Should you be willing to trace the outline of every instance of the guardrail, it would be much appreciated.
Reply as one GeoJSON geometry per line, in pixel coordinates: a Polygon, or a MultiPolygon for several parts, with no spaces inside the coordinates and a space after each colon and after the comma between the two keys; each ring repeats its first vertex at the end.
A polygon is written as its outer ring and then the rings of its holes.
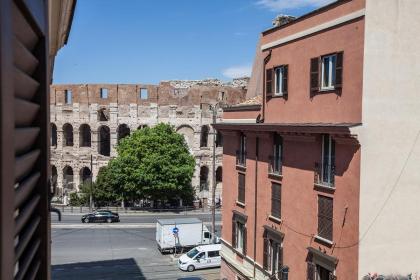
{"type": "MultiPolygon", "coordinates": [[[[118,213],[177,213],[177,214],[181,213],[185,213],[186,216],[189,213],[194,213],[207,212],[211,207],[206,208],[197,208],[190,206],[186,207],[174,208],[147,208],[127,207],[109,206],[105,207],[94,208],[94,210],[107,210],[118,213]]],[[[56,204],[52,204],[53,207],[61,211],[61,213],[89,213],[89,206],[69,206],[56,204]]],[[[217,207],[216,210],[221,210],[221,207],[217,207]]]]}

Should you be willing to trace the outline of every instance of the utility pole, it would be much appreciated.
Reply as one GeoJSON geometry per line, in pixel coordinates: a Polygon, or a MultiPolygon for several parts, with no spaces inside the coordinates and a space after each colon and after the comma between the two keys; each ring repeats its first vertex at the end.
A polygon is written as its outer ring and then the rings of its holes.
{"type": "Polygon", "coordinates": [[[216,176],[215,172],[216,168],[215,166],[216,162],[216,134],[214,126],[216,124],[217,110],[217,104],[214,105],[210,107],[212,108],[213,119],[212,124],[213,122],[213,149],[212,170],[213,174],[212,179],[212,204],[211,208],[212,220],[212,226],[211,230],[212,238],[212,243],[215,243],[215,206],[216,208],[215,199],[216,187],[217,185],[216,180],[216,176]]]}
{"type": "Polygon", "coordinates": [[[90,180],[90,192],[89,207],[89,211],[92,212],[93,202],[93,190],[92,192],[93,186],[93,156],[91,153],[90,160],[90,169],[91,173],[90,180]]]}

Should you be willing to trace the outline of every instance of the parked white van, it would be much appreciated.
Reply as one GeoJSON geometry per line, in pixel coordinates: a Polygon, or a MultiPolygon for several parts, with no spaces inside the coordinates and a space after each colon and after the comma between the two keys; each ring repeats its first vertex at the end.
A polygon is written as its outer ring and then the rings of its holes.
{"type": "Polygon", "coordinates": [[[182,270],[191,272],[197,269],[216,267],[221,267],[221,258],[220,256],[221,244],[212,244],[210,245],[204,245],[198,246],[192,249],[188,252],[180,257],[178,263],[178,267],[182,270]]]}

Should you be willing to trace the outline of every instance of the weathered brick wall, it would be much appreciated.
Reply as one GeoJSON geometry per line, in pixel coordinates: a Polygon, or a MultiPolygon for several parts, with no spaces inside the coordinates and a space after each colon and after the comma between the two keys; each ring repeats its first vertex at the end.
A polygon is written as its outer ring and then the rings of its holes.
{"type": "MultiPolygon", "coordinates": [[[[215,79],[208,82],[190,81],[162,82],[158,85],[152,85],[138,84],[134,85],[114,84],[51,85],[50,107],[51,123],[57,126],[57,145],[51,147],[51,165],[57,169],[57,184],[60,195],[78,189],[81,181],[80,171],[84,167],[91,169],[95,180],[100,167],[105,166],[110,159],[116,156],[117,132],[119,126],[125,124],[133,131],[146,125],[150,127],[162,122],[171,124],[185,136],[191,152],[196,157],[196,166],[192,183],[199,199],[211,199],[212,174],[212,149],[213,131],[211,127],[212,115],[209,104],[233,105],[245,100],[246,88],[243,81],[227,84],[223,84],[215,79]],[[100,143],[98,131],[101,126],[107,126],[110,130],[110,156],[101,155],[98,151],[100,143]],[[80,140],[79,129],[82,124],[88,124],[91,130],[91,147],[79,147],[80,140]],[[209,170],[208,183],[210,187],[209,191],[200,191],[200,166],[207,166],[209,170]],[[73,146],[64,146],[63,126],[67,123],[73,126],[73,146]],[[208,124],[210,128],[207,147],[200,147],[201,127],[208,124]],[[64,177],[63,170],[66,166],[71,167],[73,174],[66,177],[73,181],[73,185],[68,184],[63,190],[64,177]],[[71,104],[65,104],[65,90],[71,90],[71,104]],[[102,109],[109,120],[104,121],[99,119],[98,113],[102,109]],[[143,87],[147,90],[148,95],[146,99],[140,98],[140,91],[143,87]],[[101,87],[109,92],[107,98],[100,98],[101,87]]],[[[222,147],[216,147],[216,168],[222,165],[222,147]]],[[[218,184],[216,198],[221,196],[221,184],[218,184]]],[[[222,112],[218,109],[217,120],[221,120],[222,112]]]]}

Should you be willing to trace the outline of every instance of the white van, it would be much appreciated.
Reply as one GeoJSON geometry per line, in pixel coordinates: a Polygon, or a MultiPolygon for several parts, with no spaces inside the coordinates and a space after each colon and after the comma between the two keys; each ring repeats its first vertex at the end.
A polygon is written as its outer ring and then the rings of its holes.
{"type": "Polygon", "coordinates": [[[188,252],[180,257],[178,261],[178,267],[182,270],[191,272],[197,269],[217,267],[221,267],[221,255],[220,257],[221,244],[213,244],[209,245],[204,245],[198,246],[192,249],[188,252]]]}

